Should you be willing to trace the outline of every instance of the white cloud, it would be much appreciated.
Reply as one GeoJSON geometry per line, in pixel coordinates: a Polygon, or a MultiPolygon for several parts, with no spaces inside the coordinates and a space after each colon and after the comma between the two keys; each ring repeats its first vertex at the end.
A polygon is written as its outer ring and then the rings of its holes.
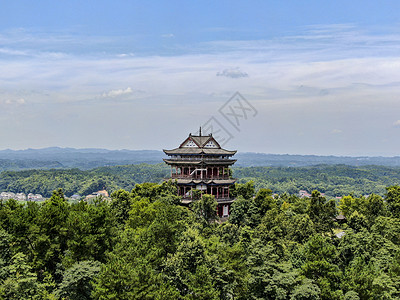
{"type": "Polygon", "coordinates": [[[342,130],[338,129],[334,129],[330,132],[333,134],[339,134],[343,132],[342,130]]]}
{"type": "Polygon", "coordinates": [[[136,55],[133,53],[120,53],[122,54],[118,54],[115,56],[122,58],[132,57],[136,55]]]}
{"type": "Polygon", "coordinates": [[[166,34],[161,35],[161,37],[166,38],[173,38],[176,36],[174,34],[170,33],[166,34]]]}
{"type": "Polygon", "coordinates": [[[102,97],[106,98],[109,97],[114,98],[120,96],[131,94],[133,93],[133,90],[129,87],[125,89],[117,89],[111,90],[102,94],[102,97]]]}
{"type": "Polygon", "coordinates": [[[400,120],[396,120],[398,121],[393,122],[393,126],[396,127],[400,127],[400,120]]]}
{"type": "Polygon", "coordinates": [[[241,69],[237,67],[235,68],[224,69],[223,71],[217,73],[216,75],[218,76],[222,76],[232,78],[237,78],[248,77],[248,75],[247,73],[240,70],[241,69]]]}
{"type": "Polygon", "coordinates": [[[7,99],[3,101],[6,105],[22,105],[26,103],[25,99],[23,98],[20,98],[16,99],[7,99]]]}
{"type": "Polygon", "coordinates": [[[15,50],[7,48],[0,48],[0,54],[14,56],[27,56],[28,54],[28,52],[27,51],[19,50],[15,50]]]}

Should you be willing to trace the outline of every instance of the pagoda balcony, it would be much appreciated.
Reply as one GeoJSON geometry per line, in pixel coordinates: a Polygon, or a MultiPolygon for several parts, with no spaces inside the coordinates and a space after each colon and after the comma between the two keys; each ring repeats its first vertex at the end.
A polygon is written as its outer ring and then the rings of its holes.
{"type": "MultiPolygon", "coordinates": [[[[231,159],[226,157],[222,157],[204,156],[186,156],[188,157],[180,156],[173,156],[169,158],[168,159],[168,160],[179,161],[195,161],[202,160],[221,161],[230,161],[234,159],[231,159]]],[[[234,161],[236,161],[235,159],[234,161]]]]}
{"type": "MultiPolygon", "coordinates": [[[[221,197],[217,198],[215,195],[215,199],[219,204],[222,203],[230,203],[234,201],[236,199],[229,197],[221,197]]],[[[184,203],[190,203],[198,200],[195,200],[190,197],[181,197],[181,201],[184,203]]]]}
{"type": "Polygon", "coordinates": [[[203,176],[197,175],[190,175],[176,174],[172,174],[171,179],[197,179],[195,180],[205,179],[209,180],[210,179],[230,179],[232,178],[228,175],[209,175],[203,176]]]}
{"type": "Polygon", "coordinates": [[[194,161],[192,162],[199,161],[232,161],[236,162],[236,159],[225,158],[221,157],[209,157],[211,156],[203,157],[199,156],[196,156],[192,157],[174,157],[166,158],[166,160],[179,162],[182,161],[194,161]]]}

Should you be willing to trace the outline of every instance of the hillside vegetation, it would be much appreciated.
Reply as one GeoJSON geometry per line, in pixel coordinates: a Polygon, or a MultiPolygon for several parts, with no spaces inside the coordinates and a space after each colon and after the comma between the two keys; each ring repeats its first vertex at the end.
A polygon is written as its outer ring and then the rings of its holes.
{"type": "MultiPolygon", "coordinates": [[[[385,187],[400,184],[400,167],[368,166],[359,167],[340,165],[321,165],[310,167],[233,167],[233,176],[243,183],[252,180],[255,184],[256,190],[263,188],[271,189],[275,193],[282,193],[297,194],[299,190],[313,191],[318,190],[330,197],[352,194],[356,196],[367,195],[374,193],[382,196],[386,193],[385,187]]],[[[146,164],[104,167],[89,170],[69,169],[34,170],[18,171],[7,171],[0,173],[0,191],[19,192],[41,194],[46,197],[50,197],[52,191],[61,188],[68,197],[74,194],[86,195],[99,190],[106,189],[111,192],[121,189],[132,190],[137,183],[150,182],[159,183],[165,178],[169,176],[169,168],[163,164],[150,165],[146,164]]]]}

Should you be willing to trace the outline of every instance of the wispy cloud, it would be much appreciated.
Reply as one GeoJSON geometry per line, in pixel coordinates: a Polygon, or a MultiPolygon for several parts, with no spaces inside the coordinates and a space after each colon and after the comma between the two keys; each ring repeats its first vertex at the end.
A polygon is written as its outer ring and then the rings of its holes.
{"type": "Polygon", "coordinates": [[[136,55],[133,53],[120,53],[122,54],[117,54],[116,56],[121,58],[132,57],[136,55]]]}
{"type": "Polygon", "coordinates": [[[334,129],[330,132],[333,134],[339,134],[343,132],[342,130],[338,129],[334,129]]]}
{"type": "Polygon", "coordinates": [[[7,48],[0,48],[0,54],[4,55],[19,56],[26,56],[30,54],[26,51],[20,50],[15,50],[7,48]]]}
{"type": "Polygon", "coordinates": [[[174,34],[170,33],[166,34],[161,35],[161,37],[166,38],[173,38],[176,36],[174,34]]]}
{"type": "Polygon", "coordinates": [[[102,94],[102,97],[106,98],[107,97],[115,98],[115,97],[132,94],[133,93],[133,89],[132,91],[131,87],[129,87],[125,89],[117,89],[111,90],[102,94]]]}
{"type": "Polygon", "coordinates": [[[237,78],[248,77],[248,75],[247,73],[240,70],[241,69],[237,67],[235,68],[224,69],[223,71],[217,73],[216,75],[218,76],[222,76],[232,78],[237,78]]]}
{"type": "Polygon", "coordinates": [[[24,98],[5,98],[7,99],[0,100],[0,104],[5,104],[7,106],[17,106],[25,104],[26,102],[24,98]]]}

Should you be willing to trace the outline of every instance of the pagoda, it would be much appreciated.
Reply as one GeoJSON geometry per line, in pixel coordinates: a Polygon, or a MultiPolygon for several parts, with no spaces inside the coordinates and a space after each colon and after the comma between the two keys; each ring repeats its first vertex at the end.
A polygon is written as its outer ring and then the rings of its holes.
{"type": "Polygon", "coordinates": [[[230,151],[222,148],[211,134],[205,136],[201,134],[201,127],[198,135],[190,135],[181,143],[179,147],[171,150],[163,150],[165,154],[169,156],[164,162],[171,166],[171,179],[176,180],[178,188],[178,194],[181,198],[182,204],[187,205],[196,200],[196,196],[201,198],[203,194],[209,194],[214,196],[218,204],[218,214],[220,217],[229,215],[230,210],[230,206],[234,199],[230,194],[230,189],[236,180],[231,177],[231,171],[230,167],[237,161],[230,158],[238,151],[230,151]]]}

